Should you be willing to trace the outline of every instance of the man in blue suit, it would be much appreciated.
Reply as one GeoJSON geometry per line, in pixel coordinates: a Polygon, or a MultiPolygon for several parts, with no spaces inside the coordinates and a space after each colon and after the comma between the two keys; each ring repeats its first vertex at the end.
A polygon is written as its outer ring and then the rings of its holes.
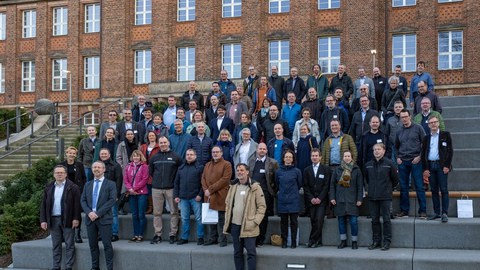
{"type": "Polygon", "coordinates": [[[92,164],[92,170],[94,177],[94,181],[87,182],[81,197],[81,205],[84,211],[87,215],[86,224],[92,261],[92,270],[99,270],[99,255],[98,236],[100,236],[103,243],[107,268],[109,270],[113,270],[113,248],[111,243],[112,233],[112,207],[116,201],[116,186],[115,182],[109,180],[104,177],[105,165],[102,161],[97,161],[92,164]]]}
{"type": "Polygon", "coordinates": [[[227,129],[232,135],[235,127],[233,120],[227,117],[226,114],[226,110],[225,106],[221,105],[219,105],[217,109],[218,116],[210,121],[209,125],[211,132],[211,137],[212,139],[214,144],[216,144],[221,130],[223,129],[227,129]]]}

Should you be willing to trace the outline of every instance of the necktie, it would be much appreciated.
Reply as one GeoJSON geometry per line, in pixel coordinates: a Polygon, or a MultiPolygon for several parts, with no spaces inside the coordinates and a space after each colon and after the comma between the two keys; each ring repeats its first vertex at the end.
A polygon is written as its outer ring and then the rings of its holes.
{"type": "Polygon", "coordinates": [[[97,201],[98,197],[98,193],[99,185],[100,181],[97,179],[95,179],[94,182],[93,198],[92,201],[92,209],[95,209],[96,210],[97,201]]]}

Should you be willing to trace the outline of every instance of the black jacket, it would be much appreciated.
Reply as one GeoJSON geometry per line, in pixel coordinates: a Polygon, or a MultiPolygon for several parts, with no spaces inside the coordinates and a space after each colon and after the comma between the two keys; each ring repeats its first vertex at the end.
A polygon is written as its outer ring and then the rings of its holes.
{"type": "Polygon", "coordinates": [[[295,93],[296,101],[297,104],[301,104],[301,102],[302,98],[306,95],[307,91],[304,80],[300,77],[298,76],[297,75],[295,84],[293,87],[293,78],[289,77],[285,82],[283,90],[283,94],[285,99],[286,99],[289,92],[293,92],[295,93]]]}
{"type": "Polygon", "coordinates": [[[204,166],[205,166],[206,163],[210,161],[212,157],[211,154],[211,150],[214,145],[213,140],[205,135],[202,141],[197,137],[199,136],[194,136],[190,137],[188,142],[187,145],[187,149],[194,149],[196,153],[198,162],[204,166]]]}
{"type": "Polygon", "coordinates": [[[363,120],[362,119],[362,115],[361,111],[357,111],[353,116],[352,121],[350,127],[349,133],[357,144],[360,142],[361,137],[366,131],[370,130],[370,126],[369,125],[370,119],[374,116],[376,116],[380,118],[378,113],[376,110],[368,109],[365,116],[363,120]]]}
{"type": "MultiPolygon", "coordinates": [[[[204,110],[204,99],[202,94],[199,93],[201,92],[195,91],[193,95],[193,101],[194,99],[197,103],[197,108],[202,111],[204,110]]],[[[191,101],[189,92],[188,90],[182,95],[181,100],[181,105],[185,110],[189,110],[189,106],[188,106],[190,99],[191,101]]]]}
{"type": "MultiPolygon", "coordinates": [[[[441,168],[448,167],[451,171],[452,167],[453,149],[451,136],[448,131],[439,131],[439,138],[438,147],[439,157],[439,161],[441,168]]],[[[431,134],[427,134],[423,139],[422,146],[422,166],[424,171],[429,170],[428,153],[429,155],[430,146],[431,134]]]]}
{"type": "Polygon", "coordinates": [[[268,143],[271,139],[275,137],[274,130],[274,126],[277,124],[282,124],[282,126],[284,130],[283,135],[286,136],[289,132],[289,130],[288,123],[282,119],[279,116],[274,120],[271,119],[270,115],[266,115],[268,116],[264,119],[263,124],[259,125],[259,134],[263,133],[265,142],[268,143]]]}
{"type": "Polygon", "coordinates": [[[121,193],[121,190],[123,182],[123,172],[121,167],[117,162],[110,160],[106,160],[108,161],[104,161],[105,165],[105,171],[104,175],[106,179],[110,180],[116,183],[117,197],[119,197],[121,193]]]}
{"type": "Polygon", "coordinates": [[[330,185],[330,181],[331,175],[329,166],[324,165],[320,164],[316,175],[314,175],[313,165],[307,167],[304,171],[304,188],[306,200],[311,204],[311,200],[318,197],[321,201],[320,205],[328,205],[328,194],[330,185]]]}
{"type": "MultiPolygon", "coordinates": [[[[78,161],[76,161],[74,162],[75,174],[75,179],[68,179],[70,180],[76,184],[80,189],[80,192],[82,192],[86,181],[85,169],[82,163],[78,161]]],[[[68,167],[67,161],[64,161],[59,164],[67,167],[68,167]]]]}
{"type": "MultiPolygon", "coordinates": [[[[71,181],[67,179],[65,183],[64,191],[62,196],[61,203],[61,215],[62,223],[63,227],[68,228],[72,228],[72,220],[81,220],[81,210],[80,199],[81,193],[78,186],[71,181]]],[[[51,224],[52,210],[54,203],[55,181],[51,181],[53,182],[48,183],[44,190],[43,195],[43,199],[41,203],[40,212],[40,222],[46,222],[50,228],[51,224]]]]}
{"type": "Polygon", "coordinates": [[[178,169],[182,163],[181,157],[170,149],[165,152],[159,152],[154,155],[149,161],[149,173],[152,178],[152,187],[158,189],[174,189],[174,181],[178,169]]]}
{"type": "Polygon", "coordinates": [[[179,168],[174,181],[174,189],[173,194],[174,198],[187,199],[185,200],[193,199],[197,196],[203,197],[204,194],[201,183],[201,179],[204,167],[204,166],[195,161],[192,163],[185,163],[179,167],[179,168]]]}
{"type": "Polygon", "coordinates": [[[346,98],[350,98],[350,97],[353,93],[353,84],[352,80],[350,76],[349,77],[345,71],[341,79],[338,75],[338,73],[331,79],[331,83],[329,89],[329,93],[333,94],[336,87],[338,86],[342,87],[344,95],[346,98]]]}
{"type": "Polygon", "coordinates": [[[374,159],[366,163],[365,170],[365,175],[366,183],[368,183],[368,198],[371,200],[392,200],[392,194],[393,188],[397,185],[399,181],[399,177],[397,167],[393,161],[385,157],[384,157],[378,161],[374,158],[374,159]]]}

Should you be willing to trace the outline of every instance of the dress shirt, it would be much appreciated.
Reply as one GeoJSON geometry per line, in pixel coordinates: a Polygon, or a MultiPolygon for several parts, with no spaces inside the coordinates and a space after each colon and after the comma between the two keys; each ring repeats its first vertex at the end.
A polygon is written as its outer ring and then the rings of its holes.
{"type": "Polygon", "coordinates": [[[61,216],[61,208],[62,210],[61,203],[65,185],[65,181],[64,181],[60,184],[59,185],[56,181],[54,185],[55,186],[54,195],[54,202],[52,212],[52,216],[61,216]]]}

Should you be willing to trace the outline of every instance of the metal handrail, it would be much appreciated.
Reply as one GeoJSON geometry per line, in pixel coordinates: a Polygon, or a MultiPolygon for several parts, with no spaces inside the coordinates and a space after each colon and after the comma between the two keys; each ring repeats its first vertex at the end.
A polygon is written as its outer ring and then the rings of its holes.
{"type": "MultiPolygon", "coordinates": [[[[4,123],[10,122],[17,119],[18,118],[32,113],[39,109],[49,106],[53,105],[49,103],[37,108],[35,108],[20,115],[18,115],[2,122],[1,121],[0,125],[6,124],[4,123]]],[[[58,102],[54,102],[55,112],[58,107],[58,102]]]]}
{"type": "MultiPolygon", "coordinates": [[[[27,147],[28,147],[28,168],[30,168],[32,164],[31,159],[31,145],[37,142],[46,138],[55,133],[56,138],[60,137],[59,136],[59,131],[72,126],[83,119],[85,116],[96,113],[96,112],[101,111],[107,107],[108,107],[116,103],[118,103],[122,101],[122,99],[118,99],[105,105],[97,109],[86,114],[79,118],[64,126],[62,126],[52,131],[25,144],[0,156],[0,160],[18,151],[27,147]]],[[[59,149],[57,149],[57,153],[59,153],[59,149]]],[[[81,128],[80,130],[80,136],[81,134],[81,128]]],[[[57,146],[58,148],[58,143],[57,146]]]]}

